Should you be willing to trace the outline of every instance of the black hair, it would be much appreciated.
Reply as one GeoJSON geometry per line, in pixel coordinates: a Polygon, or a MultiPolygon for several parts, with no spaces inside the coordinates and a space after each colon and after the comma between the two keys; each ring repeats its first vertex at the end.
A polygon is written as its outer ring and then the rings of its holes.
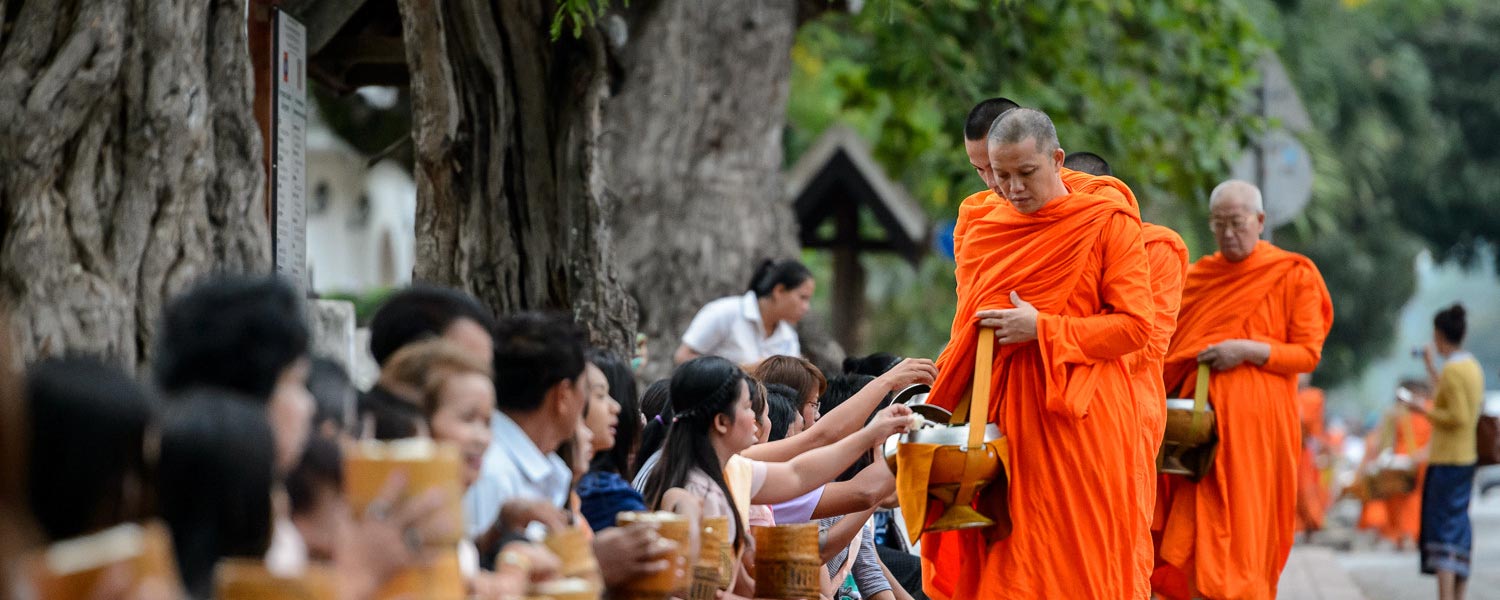
{"type": "Polygon", "coordinates": [[[901,362],[902,358],[893,354],[884,352],[878,352],[862,357],[846,357],[842,364],[843,375],[867,375],[873,377],[878,377],[886,373],[901,362]]]}
{"type": "Polygon", "coordinates": [[[1067,153],[1064,162],[1064,167],[1072,170],[1086,173],[1097,176],[1112,176],[1112,171],[1106,160],[1097,154],[1090,152],[1067,153]]]}
{"type": "Polygon", "coordinates": [[[318,492],[321,488],[340,493],[343,488],[343,479],[342,454],[338,443],[332,440],[314,436],[309,440],[308,445],[299,464],[288,476],[285,484],[290,502],[291,511],[293,515],[303,514],[316,509],[319,498],[318,492]]]}
{"type": "Polygon", "coordinates": [[[765,385],[752,377],[748,377],[747,385],[748,387],[748,394],[752,411],[757,415],[757,421],[760,415],[766,412],[768,400],[766,396],[765,385]]]}
{"type": "Polygon", "coordinates": [[[27,478],[28,500],[37,523],[49,542],[75,537],[146,517],[150,511],[148,462],[143,451],[146,432],[152,420],[153,404],[146,391],[125,373],[100,361],[86,358],[49,359],[33,365],[26,374],[25,394],[30,420],[27,478]]]}
{"type": "Polygon", "coordinates": [[[223,557],[263,557],[269,545],[272,526],[271,492],[275,466],[275,441],[264,411],[252,402],[231,391],[199,389],[185,393],[162,415],[158,489],[160,513],[169,527],[179,571],[190,597],[211,597],[214,565],[223,557]]]}
{"type": "Polygon", "coordinates": [[[640,407],[643,415],[648,421],[663,413],[669,407],[669,400],[670,378],[663,378],[657,380],[647,387],[641,398],[640,407]]]}
{"type": "Polygon", "coordinates": [[[164,311],[153,360],[156,379],[162,391],[171,394],[193,387],[214,387],[241,392],[263,405],[268,401],[278,379],[286,368],[308,354],[309,332],[301,299],[290,285],[278,277],[217,276],[205,280],[172,301],[164,311]]]}
{"type": "Polygon", "coordinates": [[[968,114],[964,129],[965,141],[981,141],[986,140],[992,124],[1001,116],[1008,111],[1019,107],[1018,103],[1003,97],[994,97],[982,101],[976,104],[968,114]]]}
{"type": "MultiPolygon", "coordinates": [[[[829,380],[827,388],[819,400],[819,412],[827,414],[855,395],[867,385],[876,379],[867,375],[842,375],[829,380]]],[[[881,402],[871,414],[870,418],[890,400],[889,396],[885,401],[881,402]]]]}
{"type": "MultiPolygon", "coordinates": [[[[726,499],[734,498],[724,479],[723,472],[709,435],[717,416],[724,415],[734,420],[741,387],[749,380],[745,373],[730,361],[715,355],[693,359],[679,366],[671,378],[671,397],[674,416],[663,447],[660,462],[652,469],[645,482],[643,494],[647,506],[658,508],[666,491],[684,485],[694,470],[700,470],[721,489],[726,499]]],[[[748,533],[737,511],[731,510],[737,533],[735,544],[738,549],[748,533]]]]}
{"type": "Polygon", "coordinates": [[[1462,305],[1455,302],[1452,306],[1437,313],[1434,317],[1433,323],[1435,328],[1445,340],[1454,345],[1461,345],[1466,334],[1466,312],[1462,305]]]}
{"type": "MultiPolygon", "coordinates": [[[[367,419],[373,426],[373,431],[369,432],[374,439],[381,440],[401,439],[417,436],[420,432],[419,423],[423,422],[424,417],[420,406],[396,395],[377,384],[359,397],[359,409],[361,417],[361,428],[367,419]]],[[[360,430],[361,435],[366,432],[360,430]]]]}
{"type": "MultiPolygon", "coordinates": [[[[876,378],[866,375],[844,375],[830,379],[828,386],[820,400],[820,411],[825,414],[833,410],[851,398],[876,378]]],[[[870,452],[865,452],[839,476],[835,481],[847,481],[852,478],[871,463],[873,459],[870,452]]],[[[867,416],[866,422],[872,419],[894,396],[890,394],[867,416]]]]}
{"type": "Polygon", "coordinates": [[[495,330],[494,377],[497,394],[497,407],[503,411],[531,412],[541,407],[548,391],[559,382],[577,380],[585,370],[585,345],[583,333],[568,315],[557,313],[526,312],[503,318],[495,330]]]}
{"type": "Polygon", "coordinates": [[[430,337],[439,337],[456,321],[467,318],[473,320],[486,331],[494,331],[497,322],[491,312],[472,296],[462,291],[431,285],[413,285],[394,294],[386,300],[372,317],[370,323],[370,351],[377,364],[383,365],[390,356],[407,344],[430,337]]]}
{"type": "Polygon", "coordinates": [[[777,441],[785,438],[790,427],[795,421],[799,414],[800,404],[796,390],[788,386],[780,384],[766,384],[769,406],[769,419],[772,425],[768,441],[777,441]]]}
{"type": "Polygon", "coordinates": [[[649,458],[659,450],[666,437],[668,427],[673,417],[670,401],[670,379],[663,378],[656,381],[648,387],[642,398],[642,414],[647,420],[646,426],[641,434],[641,441],[631,471],[639,473],[649,458]]]}
{"type": "Polygon", "coordinates": [[[788,291],[793,290],[812,278],[811,271],[804,265],[795,259],[774,260],[768,259],[761,262],[753,274],[748,287],[749,291],[754,292],[757,297],[766,297],[771,295],[778,285],[788,291]]]}
{"type": "Polygon", "coordinates": [[[640,437],[641,425],[639,402],[634,374],[628,363],[618,355],[609,351],[594,349],[589,352],[588,358],[603,374],[608,383],[611,397],[620,405],[619,421],[616,427],[614,447],[595,455],[590,465],[590,471],[603,471],[619,474],[628,481],[633,478],[634,473],[629,462],[629,458],[640,437]]]}
{"type": "Polygon", "coordinates": [[[315,408],[312,431],[317,432],[324,423],[331,423],[340,431],[349,431],[353,424],[349,422],[349,414],[354,410],[358,394],[344,368],[335,361],[322,357],[315,357],[311,359],[307,387],[315,401],[315,408]]]}

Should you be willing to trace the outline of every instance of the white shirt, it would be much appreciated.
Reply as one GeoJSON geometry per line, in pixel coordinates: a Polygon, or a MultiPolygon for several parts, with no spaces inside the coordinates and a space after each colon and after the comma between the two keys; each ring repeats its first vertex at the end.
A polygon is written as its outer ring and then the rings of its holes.
{"type": "Polygon", "coordinates": [[[492,421],[492,440],[484,455],[478,478],[465,494],[463,500],[467,530],[470,538],[479,536],[493,525],[503,504],[511,499],[526,497],[541,499],[560,507],[564,505],[568,495],[572,476],[571,470],[565,462],[554,453],[543,453],[516,423],[502,412],[495,411],[492,421]]]}
{"type": "Polygon", "coordinates": [[[757,297],[753,291],[741,296],[724,297],[708,303],[697,313],[682,338],[683,343],[698,354],[719,356],[741,365],[755,363],[774,355],[801,356],[799,338],[795,328],[785,321],[779,322],[771,335],[766,337],[757,297]]]}

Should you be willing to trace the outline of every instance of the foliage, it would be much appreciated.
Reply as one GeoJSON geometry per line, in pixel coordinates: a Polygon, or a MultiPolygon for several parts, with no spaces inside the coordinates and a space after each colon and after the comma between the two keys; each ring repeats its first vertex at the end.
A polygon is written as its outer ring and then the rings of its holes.
{"type": "Polygon", "coordinates": [[[1321,383],[1341,381],[1390,349],[1398,312],[1413,292],[1412,257],[1424,241],[1440,259],[1455,258],[1469,264],[1483,249],[1482,240],[1500,239],[1500,207],[1490,200],[1500,194],[1500,186],[1488,175],[1500,167],[1500,147],[1490,133],[1500,126],[1500,84],[1488,73],[1500,59],[1500,43],[1490,33],[1500,26],[1500,6],[1493,2],[1373,0],[1359,3],[1285,2],[1258,5],[1258,21],[1281,55],[1308,108],[1316,131],[1308,137],[1319,175],[1312,206],[1278,241],[1309,255],[1321,266],[1335,296],[1336,320],[1318,376],[1321,383]]]}
{"type": "MultiPolygon", "coordinates": [[[[1228,162],[1258,126],[1256,120],[1237,117],[1254,83],[1253,67],[1264,46],[1248,15],[1237,4],[1202,0],[1140,0],[1129,2],[1038,0],[1027,2],[956,0],[942,3],[891,0],[869,6],[862,14],[830,16],[804,26],[793,52],[793,79],[785,142],[792,161],[835,121],[851,125],[874,145],[877,160],[940,220],[953,218],[960,200],[983,187],[962,153],[962,126],[969,108],[978,100],[998,94],[1050,113],[1066,149],[1094,151],[1109,158],[1117,174],[1134,186],[1152,220],[1177,227],[1200,253],[1208,242],[1202,198],[1227,171],[1228,162]]],[[[931,259],[916,271],[870,258],[871,349],[934,356],[946,341],[953,303],[952,264],[931,259]]]]}
{"type": "Polygon", "coordinates": [[[357,324],[362,327],[367,326],[375,311],[395,292],[397,288],[378,288],[359,293],[349,292],[342,292],[326,293],[321,295],[322,299],[350,301],[354,306],[357,324]]]}
{"type": "MultiPolygon", "coordinates": [[[[558,7],[554,14],[550,28],[550,35],[554,41],[560,38],[564,27],[569,26],[574,38],[580,38],[585,27],[591,27],[596,24],[599,17],[609,8],[610,0],[557,0],[558,7]]],[[[628,1],[623,3],[628,7],[628,1]]]]}
{"type": "MultiPolygon", "coordinates": [[[[1145,216],[1180,231],[1198,257],[1214,249],[1204,219],[1206,191],[1228,174],[1227,161],[1264,125],[1252,117],[1253,60],[1269,48],[1281,55],[1309,111],[1314,129],[1298,135],[1312,154],[1316,175],[1311,203],[1297,220],[1273,233],[1277,243],[1308,255],[1319,265],[1333,295],[1337,314],[1316,380],[1324,386],[1346,381],[1389,349],[1398,311],[1414,291],[1413,257],[1424,241],[1441,257],[1473,259],[1486,241],[1500,238],[1500,181],[1489,175],[1500,170],[1500,144],[1491,133],[1500,127],[1500,81],[1488,75],[1500,54],[1500,3],[1477,0],[1242,0],[1237,2],[1159,1],[1104,2],[952,0],[940,7],[916,0],[885,0],[854,16],[826,18],[805,27],[793,52],[794,73],[786,146],[791,161],[835,120],[853,126],[875,145],[877,159],[940,220],[953,218],[959,200],[981,187],[962,151],[961,125],[975,100],[998,94],[1046,111],[1055,119],[1065,149],[1099,152],[1143,199],[1145,216]]],[[[915,271],[871,258],[872,348],[933,356],[946,340],[953,285],[950,262],[931,261],[915,271]]]]}

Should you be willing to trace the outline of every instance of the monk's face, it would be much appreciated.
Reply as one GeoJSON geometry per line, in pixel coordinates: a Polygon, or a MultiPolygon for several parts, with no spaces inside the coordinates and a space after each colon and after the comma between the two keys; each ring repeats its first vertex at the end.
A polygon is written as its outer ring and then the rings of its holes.
{"type": "Polygon", "coordinates": [[[971,164],[983,181],[986,187],[993,190],[995,186],[993,179],[991,167],[987,149],[987,143],[985,139],[971,140],[966,139],[964,143],[966,153],[971,164]]]}
{"type": "Polygon", "coordinates": [[[1227,192],[1217,204],[1211,208],[1210,227],[1222,256],[1230,262],[1239,262],[1249,257],[1260,237],[1264,228],[1265,215],[1254,210],[1253,205],[1248,199],[1227,192]]]}
{"type": "Polygon", "coordinates": [[[992,189],[1023,214],[1030,214],[1039,210],[1052,200],[1067,193],[1060,176],[1060,171],[1065,154],[1060,148],[1048,152],[1043,150],[1035,138],[1028,138],[1014,143],[992,145],[988,149],[993,181],[992,189]]]}

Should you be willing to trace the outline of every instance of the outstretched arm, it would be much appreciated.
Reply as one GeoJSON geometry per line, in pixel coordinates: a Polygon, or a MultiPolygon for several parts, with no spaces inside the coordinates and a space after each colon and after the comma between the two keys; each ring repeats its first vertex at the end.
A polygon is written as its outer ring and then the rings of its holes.
{"type": "Polygon", "coordinates": [[[903,405],[895,405],[883,410],[872,423],[858,432],[831,445],[806,452],[789,461],[766,463],[765,483],[752,498],[754,504],[771,504],[791,500],[833,480],[862,454],[892,435],[906,431],[911,423],[911,409],[903,405]]]}
{"type": "Polygon", "coordinates": [[[851,398],[823,416],[812,426],[802,433],[769,443],[756,445],[740,453],[744,457],[765,462],[784,462],[813,449],[828,446],[855,434],[865,423],[868,417],[887,394],[914,384],[930,384],[936,376],[937,370],[932,360],[919,358],[909,358],[868,384],[851,398]]]}

